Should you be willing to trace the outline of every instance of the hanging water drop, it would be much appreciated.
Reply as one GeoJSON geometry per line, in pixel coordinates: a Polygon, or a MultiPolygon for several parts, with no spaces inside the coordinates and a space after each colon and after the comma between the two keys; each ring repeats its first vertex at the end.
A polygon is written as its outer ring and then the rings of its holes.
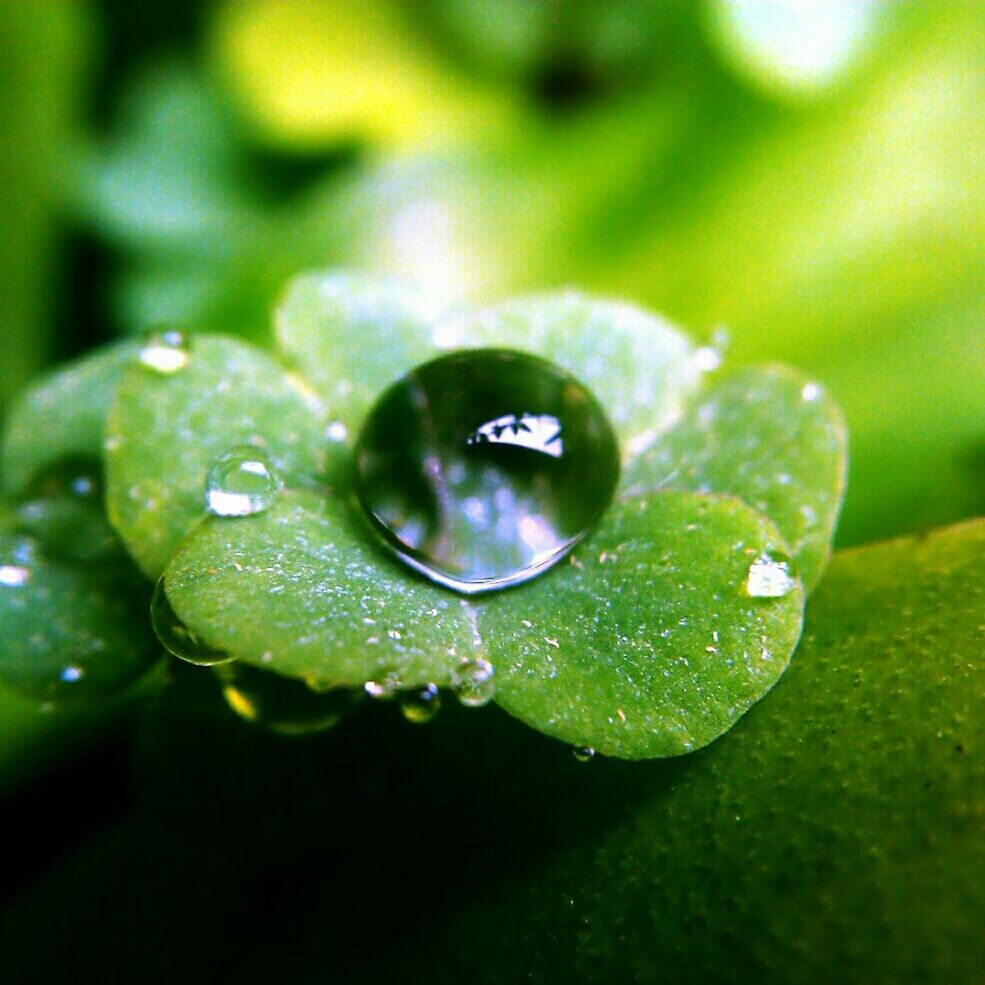
{"type": "Polygon", "coordinates": [[[451,676],[452,688],[460,703],[466,707],[475,708],[486,705],[494,696],[494,668],[490,662],[480,657],[464,662],[454,669],[451,676]]]}
{"type": "Polygon", "coordinates": [[[218,666],[215,670],[222,686],[222,694],[227,704],[238,716],[276,734],[292,736],[305,735],[323,731],[335,725],[355,706],[361,692],[340,688],[318,691],[312,690],[303,681],[258,669],[237,662],[218,666]]]}
{"type": "Polygon", "coordinates": [[[206,505],[209,511],[218,516],[229,517],[242,517],[262,512],[270,507],[283,487],[283,482],[272,466],[263,450],[253,445],[242,445],[232,449],[217,460],[210,469],[206,477],[205,494],[206,505]]]}
{"type": "Polygon", "coordinates": [[[378,700],[389,700],[396,696],[401,687],[402,682],[396,671],[388,670],[378,675],[375,679],[365,681],[364,690],[367,695],[378,700]]]}
{"type": "Polygon", "coordinates": [[[158,639],[167,651],[176,657],[190,663],[202,666],[210,666],[228,662],[236,658],[222,650],[210,647],[197,637],[179,618],[172,607],[166,593],[162,577],[155,586],[150,608],[151,624],[158,639]]]}
{"type": "Polygon", "coordinates": [[[417,368],[386,390],[370,413],[356,448],[356,488],[366,514],[386,544],[405,562],[438,583],[465,593],[504,588],[531,578],[561,559],[587,534],[611,500],[619,474],[619,453],[613,431],[598,403],[578,381],[541,358],[507,350],[489,349],[453,352],[417,368]]]}
{"type": "Polygon", "coordinates": [[[425,724],[431,721],[437,714],[440,709],[440,692],[437,686],[431,682],[422,687],[403,692],[400,701],[400,710],[407,721],[416,724],[425,724]]]}
{"type": "Polygon", "coordinates": [[[589,746],[578,746],[572,748],[572,754],[575,760],[581,763],[586,763],[591,761],[596,755],[595,749],[589,746]]]}
{"type": "Polygon", "coordinates": [[[776,598],[785,596],[796,586],[796,580],[791,559],[787,556],[778,552],[764,552],[758,556],[749,569],[746,585],[746,590],[750,596],[758,598],[776,598]]]}
{"type": "Polygon", "coordinates": [[[188,364],[190,349],[188,337],[184,332],[176,329],[169,329],[149,334],[139,352],[139,359],[142,364],[158,374],[169,375],[182,369],[188,364]]]}

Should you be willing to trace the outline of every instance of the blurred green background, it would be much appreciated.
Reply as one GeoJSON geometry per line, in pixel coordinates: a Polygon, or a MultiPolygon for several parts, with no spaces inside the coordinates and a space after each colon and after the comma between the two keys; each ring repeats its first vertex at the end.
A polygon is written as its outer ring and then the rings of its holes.
{"type": "Polygon", "coordinates": [[[329,0],[252,0],[222,3],[4,2],[3,84],[4,338],[0,399],[4,402],[38,367],[119,334],[167,321],[264,338],[277,289],[298,268],[334,264],[388,272],[424,284],[435,310],[568,283],[634,301],[667,314],[699,338],[726,330],[735,360],[774,358],[796,363],[828,386],[846,409],[852,432],[852,475],[838,541],[859,543],[985,511],[985,269],[982,183],[985,7],[973,0],[942,3],[781,0],[498,0],[346,3],[329,0]]]}

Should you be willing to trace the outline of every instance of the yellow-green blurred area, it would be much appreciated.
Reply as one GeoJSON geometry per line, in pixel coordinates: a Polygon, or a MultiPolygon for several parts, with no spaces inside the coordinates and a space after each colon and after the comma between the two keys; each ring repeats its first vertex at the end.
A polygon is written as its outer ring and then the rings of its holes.
{"type": "Polygon", "coordinates": [[[981,180],[985,141],[985,5],[977,0],[915,3],[902,0],[375,0],[237,0],[223,3],[3,2],[0,53],[3,126],[3,403],[41,365],[119,334],[167,321],[264,339],[273,302],[286,278],[304,267],[341,266],[387,272],[422,285],[435,311],[565,284],[625,298],[666,314],[699,339],[726,330],[731,360],[787,360],[814,375],[841,401],[851,426],[852,463],[840,543],[866,541],[985,512],[985,202],[981,180]]]}

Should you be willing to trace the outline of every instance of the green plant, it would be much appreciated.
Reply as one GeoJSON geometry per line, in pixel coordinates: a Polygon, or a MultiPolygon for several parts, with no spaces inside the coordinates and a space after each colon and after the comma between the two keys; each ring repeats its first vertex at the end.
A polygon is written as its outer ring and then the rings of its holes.
{"type": "MultiPolygon", "coordinates": [[[[119,343],[30,390],[14,410],[3,449],[8,494],[21,497],[55,468],[62,479],[18,505],[8,523],[9,590],[0,596],[0,619],[13,640],[0,665],[7,683],[47,698],[89,694],[127,683],[149,664],[150,649],[131,606],[131,558],[160,589],[157,612],[203,649],[182,654],[195,662],[225,664],[228,654],[257,669],[248,687],[222,669],[232,707],[263,722],[263,673],[292,678],[314,721],[336,695],[305,696],[305,683],[323,692],[389,680],[392,693],[460,683],[477,661],[494,677],[494,699],[519,719],[570,744],[628,758],[674,755],[705,745],[726,730],[777,681],[799,638],[804,596],[823,571],[844,484],[845,436],[840,415],[816,384],[778,367],[720,372],[715,349],[696,350],[675,328],[634,308],[572,294],[546,295],[430,322],[418,297],[387,283],[351,274],[305,275],[290,284],[275,318],[279,357],[228,337],[167,335],[119,343]],[[350,443],[375,397],[389,382],[446,346],[492,344],[544,354],[589,385],[609,414],[624,447],[621,492],[592,536],[559,568],[516,590],[465,603],[383,556],[349,499],[350,443]],[[215,460],[243,444],[262,450],[285,489],[254,517],[207,516],[204,479],[215,460]],[[104,463],[107,513],[127,552],[118,550],[97,507],[73,515],[74,541],[37,520],[72,495],[64,487],[65,461],[104,463]],[[68,556],[56,562],[32,557],[28,535],[68,556]],[[76,543],[95,530],[99,549],[85,554],[76,543]]],[[[267,724],[289,729],[281,714],[267,724]]]]}

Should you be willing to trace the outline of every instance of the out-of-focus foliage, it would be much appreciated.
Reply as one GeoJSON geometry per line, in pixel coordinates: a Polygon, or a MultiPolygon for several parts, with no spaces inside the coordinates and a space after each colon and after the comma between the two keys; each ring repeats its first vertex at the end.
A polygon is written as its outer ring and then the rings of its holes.
{"type": "Polygon", "coordinates": [[[66,140],[79,108],[80,80],[85,67],[90,25],[77,5],[25,3],[15,0],[0,2],[0,126],[4,149],[0,157],[0,213],[3,217],[3,236],[0,250],[0,339],[3,343],[3,358],[0,364],[0,413],[10,398],[54,353],[47,337],[56,296],[52,284],[57,270],[55,251],[56,187],[65,164],[66,140]]]}

